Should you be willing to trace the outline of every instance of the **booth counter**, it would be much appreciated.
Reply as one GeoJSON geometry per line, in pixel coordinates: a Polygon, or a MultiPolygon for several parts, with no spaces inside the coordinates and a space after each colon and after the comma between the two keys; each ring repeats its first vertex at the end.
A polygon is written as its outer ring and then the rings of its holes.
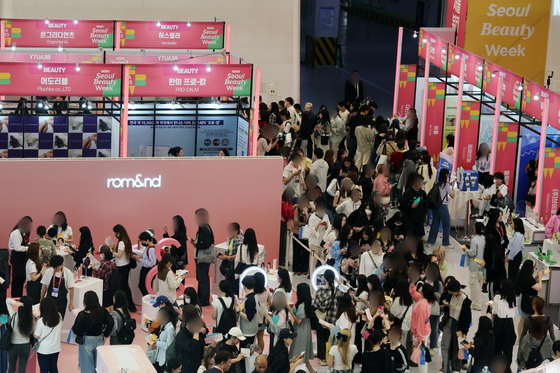
{"type": "Polygon", "coordinates": [[[450,216],[452,222],[452,226],[466,226],[468,218],[469,212],[469,204],[471,200],[472,200],[476,207],[480,196],[480,191],[462,191],[455,188],[455,194],[454,198],[449,198],[448,205],[450,216]]]}
{"type": "Polygon", "coordinates": [[[545,225],[537,224],[524,218],[522,218],[525,230],[525,235],[530,242],[535,244],[536,243],[542,243],[546,240],[545,231],[545,225]]]}
{"type": "MultiPolygon", "coordinates": [[[[103,299],[103,280],[85,276],[75,282],[74,289],[74,300],[73,305],[75,310],[84,310],[83,301],[85,293],[90,290],[95,292],[100,300],[103,299]]],[[[61,337],[61,341],[73,344],[75,344],[75,334],[72,334],[70,340],[68,337],[76,319],[76,314],[67,310],[63,322],[61,337]]],[[[68,293],[68,301],[70,301],[70,297],[68,293]]]]}
{"type": "Polygon", "coordinates": [[[155,373],[157,372],[140,346],[136,345],[122,346],[101,346],[97,348],[97,358],[96,373],[117,373],[128,372],[151,373],[155,373]]]}

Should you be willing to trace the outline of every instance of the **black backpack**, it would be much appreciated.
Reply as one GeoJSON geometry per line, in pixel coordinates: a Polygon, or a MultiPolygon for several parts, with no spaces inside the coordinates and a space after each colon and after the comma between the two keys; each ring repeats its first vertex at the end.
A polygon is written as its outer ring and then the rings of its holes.
{"type": "Polygon", "coordinates": [[[123,320],[123,324],[120,330],[117,331],[117,339],[120,344],[124,345],[128,345],[132,344],[135,336],[136,324],[136,320],[130,317],[126,318],[119,310],[115,309],[115,310],[123,320]]]}
{"type": "Polygon", "coordinates": [[[236,321],[237,317],[234,306],[235,306],[235,300],[236,299],[232,298],[232,302],[229,308],[224,304],[223,298],[218,298],[218,299],[222,305],[223,309],[220,320],[215,331],[223,334],[227,334],[231,328],[237,326],[236,321]]]}
{"type": "Polygon", "coordinates": [[[443,200],[441,197],[441,195],[439,186],[436,182],[429,192],[427,198],[427,205],[430,210],[435,210],[439,208],[442,204],[443,200]]]}
{"type": "Polygon", "coordinates": [[[116,267],[112,272],[109,278],[108,283],[108,291],[115,291],[120,289],[121,282],[122,280],[122,276],[116,267]]]}
{"type": "Polygon", "coordinates": [[[546,338],[546,334],[537,348],[532,348],[529,354],[526,364],[525,368],[528,369],[532,369],[537,367],[542,364],[543,360],[544,360],[540,352],[546,338]]]}
{"type": "MultiPolygon", "coordinates": [[[[11,273],[11,268],[8,261],[4,256],[0,256],[0,277],[4,279],[4,281],[0,286],[0,288],[6,290],[10,287],[11,273]]],[[[9,249],[0,249],[1,250],[5,250],[7,251],[9,249]]]]}

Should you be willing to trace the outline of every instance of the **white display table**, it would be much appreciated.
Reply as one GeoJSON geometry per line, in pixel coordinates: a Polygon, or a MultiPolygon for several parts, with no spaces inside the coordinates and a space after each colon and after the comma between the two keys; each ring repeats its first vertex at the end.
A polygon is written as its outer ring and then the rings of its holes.
{"type": "Polygon", "coordinates": [[[97,358],[96,373],[119,373],[126,372],[156,373],[155,369],[140,346],[136,345],[121,346],[123,345],[109,346],[101,346],[97,348],[97,358]]]}
{"type": "Polygon", "coordinates": [[[148,332],[148,328],[146,324],[146,317],[148,317],[152,320],[155,320],[159,310],[159,308],[152,307],[158,296],[157,294],[148,294],[142,298],[142,303],[141,301],[142,306],[141,325],[142,330],[148,332]]]}
{"type": "MultiPolygon", "coordinates": [[[[102,302],[103,296],[103,280],[91,277],[86,277],[84,276],[74,284],[74,301],[73,305],[76,310],[84,310],[83,302],[84,296],[87,291],[95,291],[98,297],[100,302],[102,302]]],[[[68,341],[68,336],[76,318],[75,314],[67,309],[64,319],[61,335],[61,341],[66,342],[68,341]]],[[[70,341],[70,343],[75,344],[73,333],[73,337],[70,341]]],[[[68,300],[71,298],[68,292],[68,300]]]]}
{"type": "MultiPolygon", "coordinates": [[[[556,249],[551,249],[552,254],[551,259],[557,263],[553,264],[550,264],[545,261],[538,258],[535,252],[529,253],[529,258],[535,262],[536,270],[547,269],[551,272],[543,275],[543,289],[539,292],[539,296],[543,297],[547,304],[560,304],[560,292],[551,290],[560,288],[560,252],[556,249]]],[[[544,252],[547,253],[547,246],[545,241],[544,252]]]]}
{"type": "Polygon", "coordinates": [[[478,199],[480,196],[480,191],[462,191],[455,189],[455,194],[454,198],[449,198],[448,205],[451,220],[463,220],[467,217],[468,209],[468,203],[472,200],[476,202],[475,205],[478,205],[478,199]]]}
{"type": "Polygon", "coordinates": [[[540,224],[537,226],[525,218],[522,218],[525,230],[525,235],[531,243],[540,243],[544,242],[546,238],[545,233],[545,226],[540,224]]]}

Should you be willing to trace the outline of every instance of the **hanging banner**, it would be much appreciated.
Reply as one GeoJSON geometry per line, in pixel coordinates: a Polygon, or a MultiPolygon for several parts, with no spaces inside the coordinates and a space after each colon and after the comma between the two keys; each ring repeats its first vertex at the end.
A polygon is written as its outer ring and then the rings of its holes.
{"type": "Polygon", "coordinates": [[[460,59],[462,56],[465,60],[465,81],[479,88],[482,88],[483,62],[485,61],[480,57],[461,48],[450,44],[449,53],[449,61],[448,68],[450,73],[456,76],[460,76],[460,59]]]}
{"type": "Polygon", "coordinates": [[[444,70],[444,72],[447,68],[447,47],[448,43],[444,40],[429,33],[422,29],[420,30],[419,47],[419,55],[422,59],[426,57],[426,53],[425,49],[429,41],[431,43],[430,54],[430,63],[444,70]],[[423,42],[425,38],[426,42],[423,42]]]}
{"type": "Polygon", "coordinates": [[[155,96],[162,97],[198,97],[229,96],[238,97],[251,95],[251,73],[252,65],[211,65],[211,70],[206,69],[208,65],[176,64],[177,70],[174,64],[156,64],[150,65],[130,65],[130,96],[135,97],[155,96]]]}
{"type": "Polygon", "coordinates": [[[74,64],[59,64],[45,63],[41,65],[34,63],[1,63],[0,68],[0,91],[1,95],[24,96],[28,95],[41,96],[90,96],[117,97],[121,95],[121,66],[115,66],[95,64],[81,64],[79,72],[74,64]]]}
{"type": "Polygon", "coordinates": [[[443,119],[443,113],[445,105],[445,82],[428,82],[428,100],[426,118],[426,128],[425,145],[430,155],[434,159],[434,163],[438,161],[441,150],[443,119]]]}
{"type": "Polygon", "coordinates": [[[459,148],[457,154],[457,167],[462,167],[466,170],[471,170],[475,163],[476,158],[478,135],[479,130],[480,110],[481,105],[479,101],[463,101],[461,112],[459,148]]]}
{"type": "Polygon", "coordinates": [[[465,48],[505,68],[543,85],[546,65],[549,29],[551,5],[551,0],[532,1],[528,0],[495,0],[490,2],[485,0],[471,0],[469,3],[466,30],[465,48]]]}
{"type": "Polygon", "coordinates": [[[53,20],[9,19],[5,19],[5,46],[10,47],[14,45],[18,47],[45,48],[57,48],[61,46],[63,48],[113,48],[113,32],[114,30],[113,21],[107,20],[102,21],[88,20],[53,20]]]}
{"type": "Polygon", "coordinates": [[[447,14],[446,27],[451,27],[457,29],[457,38],[456,42],[459,47],[464,47],[467,10],[467,4],[468,0],[448,0],[447,14]]]}
{"type": "Polygon", "coordinates": [[[524,87],[522,96],[521,109],[525,113],[534,117],[538,120],[542,120],[542,103],[543,98],[548,98],[551,106],[549,108],[549,123],[559,129],[560,129],[558,122],[560,114],[558,111],[560,103],[557,101],[560,101],[559,97],[556,93],[545,88],[527,79],[524,79],[524,87]]]}
{"type": "Polygon", "coordinates": [[[558,198],[559,198],[560,182],[560,147],[553,148],[545,148],[544,167],[544,180],[543,180],[540,216],[543,217],[544,225],[548,222],[552,215],[556,214],[559,207],[558,198]]]}
{"type": "Polygon", "coordinates": [[[553,92],[550,93],[548,120],[549,124],[550,125],[555,128],[560,130],[560,94],[553,92]]]}
{"type": "Polygon", "coordinates": [[[521,107],[521,98],[522,78],[520,75],[515,74],[508,70],[504,70],[499,66],[489,61],[485,61],[484,66],[483,90],[496,98],[498,90],[499,75],[503,75],[502,86],[502,101],[510,106],[519,110],[521,107]]]}
{"type": "Polygon", "coordinates": [[[509,123],[499,123],[498,136],[497,142],[498,146],[496,157],[499,161],[499,165],[496,171],[503,172],[505,179],[505,183],[508,187],[510,195],[513,195],[515,180],[517,153],[518,143],[519,127],[518,123],[511,122],[509,123]]]}
{"type": "Polygon", "coordinates": [[[58,52],[46,53],[40,52],[42,53],[32,52],[34,53],[14,52],[10,50],[0,52],[0,62],[33,62],[37,64],[38,62],[45,63],[78,63],[82,64],[89,63],[103,64],[103,53],[93,53],[89,54],[83,53],[76,54],[72,53],[64,53],[58,52]]]}
{"type": "Polygon", "coordinates": [[[105,63],[110,64],[123,64],[127,65],[134,64],[178,63],[187,64],[203,64],[207,63],[216,64],[225,64],[225,57],[221,55],[192,55],[184,53],[166,54],[153,54],[137,53],[133,54],[114,52],[106,52],[105,57],[105,63]]]}
{"type": "Polygon", "coordinates": [[[120,21],[121,25],[120,36],[121,48],[146,49],[224,49],[224,22],[193,22],[181,21],[177,22],[157,21],[120,21]]]}
{"type": "Polygon", "coordinates": [[[409,109],[414,107],[415,97],[417,66],[415,65],[400,65],[399,87],[398,94],[398,101],[396,113],[397,113],[398,117],[405,117],[409,109]]]}

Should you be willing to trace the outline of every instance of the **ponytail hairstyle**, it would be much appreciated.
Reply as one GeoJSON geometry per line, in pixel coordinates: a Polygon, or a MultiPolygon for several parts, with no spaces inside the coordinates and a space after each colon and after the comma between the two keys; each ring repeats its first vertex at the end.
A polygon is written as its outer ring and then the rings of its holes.
{"type": "Polygon", "coordinates": [[[169,253],[165,253],[162,257],[161,261],[158,264],[157,278],[165,282],[165,280],[170,269],[166,267],[168,263],[173,263],[174,261],[174,257],[173,255],[169,253]]]}
{"type": "Polygon", "coordinates": [[[155,245],[157,242],[157,241],[154,237],[155,232],[152,228],[148,228],[146,231],[142,232],[139,236],[139,240],[142,241],[149,241],[153,244],[155,245]]]}
{"type": "Polygon", "coordinates": [[[427,165],[428,170],[428,174],[429,178],[431,178],[433,174],[433,168],[431,165],[431,158],[428,154],[422,156],[422,162],[427,165]]]}
{"type": "Polygon", "coordinates": [[[335,291],[334,278],[335,280],[335,272],[334,274],[333,270],[326,270],[323,275],[323,276],[325,280],[329,285],[329,287],[335,291]]]}
{"type": "Polygon", "coordinates": [[[346,328],[341,330],[338,334],[336,344],[344,366],[346,369],[350,369],[351,367],[348,360],[349,348],[351,342],[352,332],[346,328]]]}
{"type": "Polygon", "coordinates": [[[222,280],[219,284],[219,287],[220,291],[224,293],[226,297],[230,297],[233,300],[235,300],[235,296],[232,290],[231,291],[231,286],[230,282],[226,280],[222,280]]]}

